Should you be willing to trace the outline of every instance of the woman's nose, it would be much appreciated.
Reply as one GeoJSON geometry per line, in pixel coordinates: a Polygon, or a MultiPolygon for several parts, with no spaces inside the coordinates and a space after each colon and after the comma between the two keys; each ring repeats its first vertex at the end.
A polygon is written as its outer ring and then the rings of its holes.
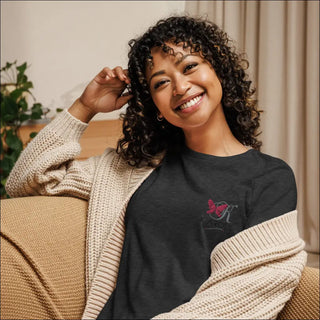
{"type": "Polygon", "coordinates": [[[180,76],[176,78],[174,82],[173,94],[174,96],[179,95],[183,95],[189,90],[191,85],[190,84],[184,76],[180,76]]]}

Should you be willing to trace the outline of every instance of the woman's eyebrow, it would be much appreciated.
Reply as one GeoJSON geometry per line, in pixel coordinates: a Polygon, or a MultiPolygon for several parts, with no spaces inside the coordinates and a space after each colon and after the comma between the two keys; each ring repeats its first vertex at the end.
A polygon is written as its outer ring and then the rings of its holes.
{"type": "Polygon", "coordinates": [[[179,65],[183,60],[186,60],[184,59],[190,56],[195,56],[195,54],[194,53],[190,53],[185,55],[184,55],[179,59],[175,62],[175,65],[179,65]]]}
{"type": "Polygon", "coordinates": [[[150,85],[152,78],[156,76],[165,74],[165,71],[163,70],[159,70],[161,71],[156,72],[153,74],[151,76],[148,82],[149,84],[150,85]]]}
{"type": "MultiPolygon", "coordinates": [[[[189,56],[193,56],[196,54],[191,53],[189,54],[184,55],[174,63],[176,64],[174,65],[178,65],[189,56]]],[[[149,82],[150,85],[150,83],[152,79],[152,78],[156,76],[165,74],[165,71],[163,70],[159,70],[161,71],[158,71],[151,75],[151,76],[148,82],[149,82]]]]}

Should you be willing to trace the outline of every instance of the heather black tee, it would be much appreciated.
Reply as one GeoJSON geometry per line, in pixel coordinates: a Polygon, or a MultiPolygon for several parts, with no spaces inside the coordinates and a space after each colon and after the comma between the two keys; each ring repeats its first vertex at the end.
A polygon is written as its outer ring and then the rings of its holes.
{"type": "Polygon", "coordinates": [[[199,287],[210,275],[210,253],[217,244],[247,228],[295,209],[297,197],[294,175],[289,166],[283,161],[252,149],[242,154],[228,157],[220,157],[198,153],[185,147],[182,151],[168,154],[161,166],[154,170],[134,194],[128,204],[125,221],[126,232],[116,288],[97,319],[149,319],[161,313],[167,312],[191,299],[199,287]]]}

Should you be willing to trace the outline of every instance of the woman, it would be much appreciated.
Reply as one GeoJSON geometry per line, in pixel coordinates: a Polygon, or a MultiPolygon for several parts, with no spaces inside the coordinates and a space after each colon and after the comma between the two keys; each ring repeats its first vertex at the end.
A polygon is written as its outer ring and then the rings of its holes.
{"type": "Polygon", "coordinates": [[[187,17],[172,17],[160,21],[140,38],[130,42],[129,70],[104,68],[89,84],[79,99],[66,111],[55,119],[30,143],[15,166],[7,183],[7,191],[12,197],[30,194],[57,195],[71,195],[89,200],[87,239],[87,302],[83,317],[87,319],[148,319],[155,317],[160,319],[227,318],[276,318],[298,283],[306,258],[296,225],[296,187],[293,172],[283,161],[259,152],[261,144],[256,138],[260,115],[245,70],[245,62],[233,50],[225,33],[212,23],[187,17]],[[129,105],[123,117],[123,137],[118,143],[117,150],[107,149],[103,155],[81,162],[73,160],[80,150],[78,140],[91,118],[99,112],[109,112],[122,107],[127,101],[129,105]]]}

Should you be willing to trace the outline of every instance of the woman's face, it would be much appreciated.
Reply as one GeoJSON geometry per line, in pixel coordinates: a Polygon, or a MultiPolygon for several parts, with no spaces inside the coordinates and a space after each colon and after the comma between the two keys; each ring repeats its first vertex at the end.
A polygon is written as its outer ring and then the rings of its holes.
{"type": "Polygon", "coordinates": [[[189,48],[183,49],[182,45],[176,45],[169,43],[167,45],[174,49],[175,55],[163,52],[162,48],[156,47],[151,50],[153,58],[153,67],[147,67],[146,72],[146,78],[148,82],[152,98],[159,111],[159,115],[163,117],[171,124],[186,130],[205,125],[214,115],[217,110],[222,111],[221,99],[222,97],[222,89],[221,84],[211,64],[201,57],[199,53],[191,53],[189,48]]]}

